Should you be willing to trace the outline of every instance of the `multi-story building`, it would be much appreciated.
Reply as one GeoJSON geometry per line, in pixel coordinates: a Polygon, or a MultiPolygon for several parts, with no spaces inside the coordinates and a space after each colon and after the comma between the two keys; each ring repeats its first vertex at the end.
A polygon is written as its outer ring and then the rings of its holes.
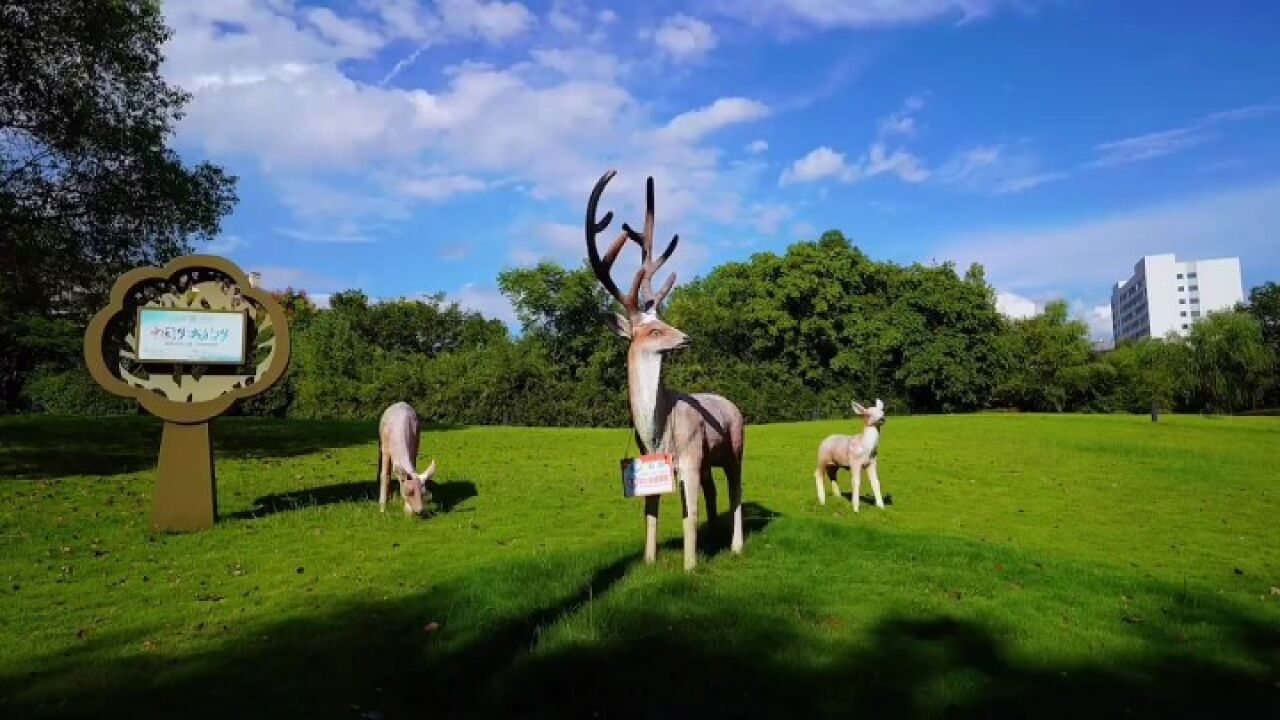
{"type": "Polygon", "coordinates": [[[1192,261],[1178,261],[1173,253],[1145,256],[1135,263],[1133,277],[1115,284],[1111,297],[1113,333],[1116,342],[1147,337],[1164,337],[1169,333],[1186,334],[1192,325],[1209,312],[1228,309],[1244,300],[1239,258],[1226,258],[1192,261]]]}

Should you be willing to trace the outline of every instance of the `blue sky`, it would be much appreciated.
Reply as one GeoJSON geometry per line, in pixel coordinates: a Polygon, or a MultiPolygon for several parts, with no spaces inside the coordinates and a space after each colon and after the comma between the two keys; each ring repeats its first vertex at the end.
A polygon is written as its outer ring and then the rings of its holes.
{"type": "Polygon", "coordinates": [[[1143,253],[1174,252],[1189,258],[1241,255],[1247,287],[1280,277],[1280,8],[1269,2],[1189,3],[1087,0],[724,0],[611,4],[585,1],[353,0],[325,4],[285,0],[168,0],[163,8],[175,33],[166,49],[165,75],[194,94],[177,138],[184,156],[215,160],[240,176],[240,204],[208,251],[226,254],[274,286],[292,285],[319,294],[356,286],[378,298],[444,292],[469,307],[510,320],[510,309],[495,288],[498,271],[547,258],[574,265],[584,258],[581,217],[592,182],[608,167],[620,170],[603,204],[638,221],[645,175],[657,177],[659,233],[683,237],[673,264],[686,280],[716,265],[839,228],[873,257],[903,262],[980,261],[1013,314],[1061,296],[1105,338],[1109,289],[1143,253]]]}

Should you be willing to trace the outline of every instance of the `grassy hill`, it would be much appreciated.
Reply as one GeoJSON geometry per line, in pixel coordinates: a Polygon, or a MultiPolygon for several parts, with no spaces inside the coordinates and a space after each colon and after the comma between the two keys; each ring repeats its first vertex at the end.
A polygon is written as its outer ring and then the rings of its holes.
{"type": "Polygon", "coordinates": [[[742,558],[727,553],[727,518],[702,533],[703,562],[693,575],[680,570],[679,502],[663,499],[659,564],[649,568],[638,560],[643,538],[641,501],[622,499],[616,461],[631,449],[629,431],[442,427],[423,434],[423,462],[438,457],[442,487],[428,519],[376,510],[376,432],[373,424],[222,419],[215,424],[221,522],[212,532],[162,536],[147,529],[159,424],[143,419],[0,418],[0,716],[132,715],[366,717],[622,717],[1185,716],[1280,711],[1280,422],[1273,418],[1166,417],[978,415],[890,418],[881,445],[881,477],[890,507],[853,514],[846,499],[817,505],[812,476],[815,446],[827,433],[851,431],[851,423],[827,422],[748,427],[745,473],[749,534],[742,558]]]}

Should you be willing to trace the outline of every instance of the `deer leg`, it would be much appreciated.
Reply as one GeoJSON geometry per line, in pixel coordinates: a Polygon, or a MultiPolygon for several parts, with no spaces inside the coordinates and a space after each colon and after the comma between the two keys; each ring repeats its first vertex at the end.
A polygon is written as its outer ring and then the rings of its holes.
{"type": "Polygon", "coordinates": [[[877,469],[878,461],[872,460],[868,465],[867,472],[875,499],[876,506],[881,509],[885,507],[882,498],[877,469]]]}
{"type": "Polygon", "coordinates": [[[380,454],[379,467],[379,501],[380,511],[385,514],[388,495],[391,471],[391,466],[390,457],[385,454],[380,454]]]}
{"type": "Polygon", "coordinates": [[[657,524],[658,520],[660,495],[645,496],[645,516],[646,532],[644,550],[644,559],[647,564],[653,564],[656,559],[657,537],[657,524]]]}
{"type": "Polygon", "coordinates": [[[832,494],[838,498],[842,496],[841,490],[838,481],[838,473],[840,469],[838,465],[833,465],[826,468],[826,473],[832,489],[832,494]]]}
{"type": "Polygon", "coordinates": [[[726,468],[726,476],[729,494],[729,504],[732,515],[733,527],[730,548],[733,553],[741,554],[744,540],[743,529],[743,520],[741,462],[737,461],[726,468]]]}
{"type": "Polygon", "coordinates": [[[683,535],[684,561],[684,567],[686,571],[694,569],[697,563],[698,486],[693,479],[699,477],[699,469],[701,462],[700,457],[696,463],[686,459],[680,463],[680,476],[684,502],[683,535]]]}
{"type": "Polygon", "coordinates": [[[860,488],[862,469],[862,463],[855,461],[850,468],[853,476],[852,483],[853,492],[852,493],[852,506],[855,513],[859,512],[860,496],[860,488]]]}
{"type": "Polygon", "coordinates": [[[709,526],[716,522],[717,516],[717,490],[714,483],[711,466],[707,463],[701,471],[701,486],[709,526]]]}
{"type": "Polygon", "coordinates": [[[825,505],[826,495],[824,477],[824,470],[820,465],[814,472],[815,481],[818,500],[821,505],[825,505]]]}

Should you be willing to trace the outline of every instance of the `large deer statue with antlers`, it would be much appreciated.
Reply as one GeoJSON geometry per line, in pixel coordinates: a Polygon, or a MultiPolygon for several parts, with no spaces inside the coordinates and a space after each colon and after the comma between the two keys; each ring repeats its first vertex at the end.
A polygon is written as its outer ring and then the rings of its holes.
{"type": "MultiPolygon", "coordinates": [[[[676,234],[660,257],[653,254],[654,216],[654,178],[648,178],[646,190],[646,212],[643,232],[637,232],[627,224],[602,257],[597,246],[597,235],[608,227],[614,217],[612,211],[596,221],[597,205],[606,186],[617,172],[610,170],[598,180],[589,198],[584,225],[589,262],[601,285],[619,302],[626,313],[605,316],[606,324],[620,337],[629,342],[627,358],[630,409],[637,442],[644,453],[669,453],[673,458],[684,501],[684,568],[691,571],[696,565],[696,551],[699,485],[705,492],[709,519],[715,519],[715,495],[711,468],[720,466],[726,475],[733,521],[731,551],[741,553],[743,545],[742,487],[741,476],[744,441],[744,417],[731,401],[714,394],[685,394],[664,387],[661,375],[665,355],[689,345],[687,335],[659,319],[657,310],[676,282],[673,272],[655,295],[652,288],[653,276],[673,254],[680,238],[676,234]],[[641,264],[625,296],[611,277],[612,266],[629,239],[642,248],[641,264]]],[[[650,564],[656,559],[657,525],[660,495],[645,496],[646,534],[644,556],[650,564]]]]}

